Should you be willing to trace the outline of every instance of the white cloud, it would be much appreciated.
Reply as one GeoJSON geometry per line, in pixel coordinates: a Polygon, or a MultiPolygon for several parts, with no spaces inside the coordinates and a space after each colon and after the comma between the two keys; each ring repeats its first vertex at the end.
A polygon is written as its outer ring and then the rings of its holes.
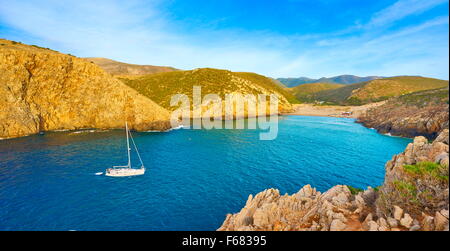
{"type": "Polygon", "coordinates": [[[326,40],[321,40],[318,47],[312,48],[299,54],[297,58],[292,60],[287,64],[279,68],[275,75],[287,75],[296,69],[309,73],[309,76],[320,77],[325,72],[327,76],[339,75],[343,73],[357,73],[364,75],[392,76],[397,75],[418,75],[431,76],[448,79],[448,33],[443,33],[440,27],[448,25],[448,17],[439,17],[415,26],[407,27],[397,31],[378,34],[365,33],[345,38],[333,38],[326,40]]]}
{"type": "Polygon", "coordinates": [[[158,1],[148,2],[136,0],[130,1],[92,1],[82,0],[74,2],[50,0],[46,1],[4,1],[0,6],[0,22],[28,35],[21,42],[36,43],[82,57],[95,56],[108,57],[120,61],[141,64],[168,65],[183,69],[206,67],[222,68],[237,71],[251,71],[274,77],[306,75],[316,77],[344,74],[381,75],[420,74],[443,78],[448,78],[448,51],[448,34],[442,33],[442,27],[446,27],[448,32],[448,17],[437,18],[399,31],[384,31],[382,26],[412,14],[420,12],[438,5],[442,0],[430,0],[428,4],[418,0],[401,0],[387,9],[383,14],[376,14],[369,24],[359,26],[376,25],[377,29],[345,29],[328,34],[306,34],[283,36],[266,31],[218,30],[207,29],[192,31],[185,31],[173,24],[166,13],[159,12],[158,1]],[[413,1],[420,3],[405,11],[402,6],[413,1]]]}
{"type": "Polygon", "coordinates": [[[408,16],[422,13],[438,5],[448,2],[448,0],[399,0],[394,4],[385,9],[382,10],[375,14],[368,25],[370,27],[375,26],[379,26],[395,22],[404,18],[408,16]]]}

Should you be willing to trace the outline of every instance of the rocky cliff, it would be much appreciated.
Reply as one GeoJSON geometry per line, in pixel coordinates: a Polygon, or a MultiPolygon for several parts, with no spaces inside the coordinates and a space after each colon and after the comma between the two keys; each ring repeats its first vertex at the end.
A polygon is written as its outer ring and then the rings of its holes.
{"type": "Polygon", "coordinates": [[[389,100],[386,104],[369,110],[358,118],[358,122],[369,128],[374,128],[381,133],[389,133],[396,136],[414,137],[420,135],[425,136],[429,139],[434,139],[441,130],[449,128],[449,124],[448,87],[443,89],[430,90],[413,93],[389,100]]]}
{"type": "Polygon", "coordinates": [[[218,231],[257,231],[261,230],[280,231],[414,231],[449,230],[449,201],[448,178],[449,172],[448,165],[449,159],[448,130],[444,130],[436,140],[431,144],[423,137],[418,137],[406,148],[405,152],[396,156],[386,164],[386,175],[384,184],[378,189],[369,188],[365,191],[361,191],[341,185],[336,186],[322,194],[307,184],[298,193],[291,195],[281,195],[277,189],[268,189],[254,196],[250,195],[245,206],[239,213],[227,215],[225,221],[218,231]]]}
{"type": "Polygon", "coordinates": [[[169,128],[169,112],[152,101],[114,78],[94,64],[88,61],[40,47],[26,45],[11,41],[0,39],[0,138],[9,138],[35,134],[43,131],[67,129],[71,130],[83,128],[123,128],[125,120],[129,122],[131,128],[138,130],[164,130],[169,128]]]}

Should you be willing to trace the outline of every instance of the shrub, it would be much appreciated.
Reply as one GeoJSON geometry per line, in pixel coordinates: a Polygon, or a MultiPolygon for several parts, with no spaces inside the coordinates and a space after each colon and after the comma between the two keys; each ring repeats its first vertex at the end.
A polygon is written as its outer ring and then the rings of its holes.
{"type": "Polygon", "coordinates": [[[413,183],[406,181],[399,180],[395,180],[394,183],[394,185],[398,191],[401,196],[402,197],[411,203],[417,203],[417,188],[413,183]]]}
{"type": "Polygon", "coordinates": [[[396,205],[402,208],[415,217],[420,217],[422,212],[433,214],[435,211],[444,210],[449,201],[448,190],[448,184],[449,169],[434,162],[420,162],[414,165],[403,165],[404,174],[400,175],[396,180],[384,184],[380,191],[380,196],[377,202],[378,207],[382,215],[387,216],[391,215],[393,206],[396,205]]]}
{"type": "Polygon", "coordinates": [[[414,165],[404,165],[403,167],[406,172],[413,175],[418,176],[424,176],[424,175],[433,177],[434,178],[443,181],[448,182],[449,179],[448,174],[448,169],[436,163],[432,162],[420,162],[414,165]]]}
{"type": "Polygon", "coordinates": [[[347,186],[350,191],[352,195],[356,195],[360,192],[363,192],[363,189],[361,189],[350,186],[347,185],[347,186]]]}

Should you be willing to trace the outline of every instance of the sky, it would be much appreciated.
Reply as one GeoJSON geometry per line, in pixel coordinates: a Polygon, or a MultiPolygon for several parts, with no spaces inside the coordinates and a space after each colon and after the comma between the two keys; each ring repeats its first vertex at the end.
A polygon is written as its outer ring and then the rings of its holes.
{"type": "Polygon", "coordinates": [[[206,67],[259,73],[271,77],[305,77],[317,78],[348,74],[363,76],[383,76],[418,75],[449,80],[449,0],[379,0],[375,1],[347,0],[157,0],[150,1],[136,0],[123,1],[89,0],[66,1],[50,0],[24,0],[20,1],[0,0],[0,37],[29,44],[34,44],[82,57],[103,57],[129,63],[170,66],[185,70],[206,67]]]}

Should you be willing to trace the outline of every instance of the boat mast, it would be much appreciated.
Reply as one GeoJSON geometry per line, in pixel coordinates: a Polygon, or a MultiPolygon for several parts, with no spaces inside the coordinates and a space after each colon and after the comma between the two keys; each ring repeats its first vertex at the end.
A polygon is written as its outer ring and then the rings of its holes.
{"type": "Polygon", "coordinates": [[[127,122],[126,123],[126,129],[127,145],[128,161],[128,168],[131,168],[131,161],[130,152],[131,148],[130,150],[129,139],[129,134],[127,122]]]}
{"type": "Polygon", "coordinates": [[[144,164],[140,155],[137,147],[134,140],[131,131],[129,134],[131,141],[133,144],[136,151],[138,157],[141,163],[141,168],[144,168],[144,164]]]}

